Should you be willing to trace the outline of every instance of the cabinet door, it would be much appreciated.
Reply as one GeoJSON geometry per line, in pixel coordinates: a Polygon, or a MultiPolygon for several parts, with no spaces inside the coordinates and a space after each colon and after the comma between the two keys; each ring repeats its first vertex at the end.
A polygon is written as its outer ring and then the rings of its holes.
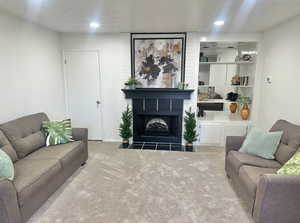
{"type": "Polygon", "coordinates": [[[224,126],[220,124],[215,124],[215,123],[213,124],[200,124],[199,129],[199,144],[206,145],[221,145],[223,136],[224,128],[224,126]]]}

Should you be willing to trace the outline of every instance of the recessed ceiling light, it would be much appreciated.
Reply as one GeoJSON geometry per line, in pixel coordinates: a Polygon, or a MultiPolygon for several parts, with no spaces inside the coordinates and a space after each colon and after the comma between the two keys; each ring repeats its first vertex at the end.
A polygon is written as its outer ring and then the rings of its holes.
{"type": "Polygon", "coordinates": [[[99,28],[100,26],[100,24],[95,22],[92,22],[88,25],[90,25],[90,28],[95,29],[99,28]]]}
{"type": "Polygon", "coordinates": [[[224,25],[224,21],[222,20],[217,20],[219,21],[215,21],[214,23],[215,24],[213,25],[220,26],[224,25]]]}

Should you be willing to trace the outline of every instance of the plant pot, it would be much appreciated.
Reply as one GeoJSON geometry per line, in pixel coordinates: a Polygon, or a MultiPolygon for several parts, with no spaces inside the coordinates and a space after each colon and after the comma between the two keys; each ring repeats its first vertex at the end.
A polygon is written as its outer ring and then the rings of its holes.
{"type": "Polygon", "coordinates": [[[235,113],[237,109],[237,103],[230,103],[230,106],[229,106],[231,113],[235,113]]]}
{"type": "Polygon", "coordinates": [[[185,146],[185,151],[189,152],[193,152],[193,144],[191,143],[187,143],[185,146]]]}
{"type": "Polygon", "coordinates": [[[248,120],[250,112],[248,105],[249,104],[244,104],[242,108],[240,114],[241,112],[241,116],[243,120],[248,120]]]}
{"type": "Polygon", "coordinates": [[[129,140],[125,139],[123,139],[122,146],[122,148],[128,148],[129,146],[129,140]]]}
{"type": "Polygon", "coordinates": [[[136,89],[136,85],[134,84],[130,85],[129,84],[129,89],[133,90],[136,89]]]}

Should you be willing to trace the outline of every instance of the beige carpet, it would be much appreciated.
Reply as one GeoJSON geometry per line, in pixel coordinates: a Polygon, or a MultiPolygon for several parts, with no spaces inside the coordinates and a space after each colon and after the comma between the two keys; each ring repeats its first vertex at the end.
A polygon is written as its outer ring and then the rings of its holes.
{"type": "Polygon", "coordinates": [[[28,222],[33,223],[75,223],[79,222],[90,223],[215,223],[248,223],[252,222],[244,209],[243,204],[232,189],[224,173],[224,148],[199,148],[196,153],[143,150],[130,150],[118,149],[118,143],[111,143],[89,142],[89,159],[86,165],[78,170],[37,212],[28,222]]]}

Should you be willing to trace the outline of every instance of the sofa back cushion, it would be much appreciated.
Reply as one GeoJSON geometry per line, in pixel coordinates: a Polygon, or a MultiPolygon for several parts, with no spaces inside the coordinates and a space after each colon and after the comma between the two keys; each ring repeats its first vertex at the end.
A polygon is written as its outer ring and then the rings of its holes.
{"type": "Polygon", "coordinates": [[[285,163],[293,156],[300,146],[300,126],[296,125],[284,120],[278,120],[273,126],[270,130],[271,132],[276,131],[283,131],[283,136],[282,134],[281,142],[275,154],[275,159],[281,163],[282,165],[285,163]]]}
{"type": "Polygon", "coordinates": [[[15,149],[19,159],[23,158],[30,153],[44,146],[45,146],[45,135],[41,130],[43,121],[47,121],[49,120],[46,114],[42,113],[39,113],[27,116],[8,122],[4,124],[0,125],[0,129],[4,132],[15,149]]]}
{"type": "Polygon", "coordinates": [[[16,162],[18,159],[16,152],[10,143],[7,138],[1,130],[0,131],[0,149],[2,150],[10,157],[13,162],[16,162]]]}

